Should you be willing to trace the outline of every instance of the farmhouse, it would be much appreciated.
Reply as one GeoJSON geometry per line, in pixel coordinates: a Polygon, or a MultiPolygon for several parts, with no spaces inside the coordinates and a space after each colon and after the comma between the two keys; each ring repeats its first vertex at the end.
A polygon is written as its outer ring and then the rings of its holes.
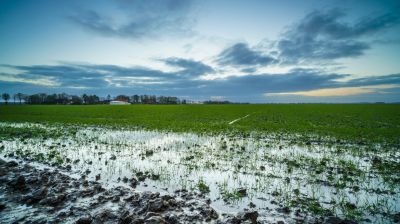
{"type": "Polygon", "coordinates": [[[124,101],[110,101],[110,105],[128,105],[131,103],[124,101]]]}

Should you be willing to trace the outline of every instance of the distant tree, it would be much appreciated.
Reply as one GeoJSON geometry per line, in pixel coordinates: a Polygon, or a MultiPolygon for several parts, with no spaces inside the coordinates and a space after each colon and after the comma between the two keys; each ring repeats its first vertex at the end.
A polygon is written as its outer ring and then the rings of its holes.
{"type": "Polygon", "coordinates": [[[18,94],[15,94],[17,99],[19,102],[19,104],[21,104],[23,99],[24,99],[25,95],[21,93],[16,93],[18,94]]]}
{"type": "Polygon", "coordinates": [[[163,96],[159,96],[157,99],[157,103],[162,104],[166,103],[165,102],[165,97],[163,96]]]}
{"type": "Polygon", "coordinates": [[[47,95],[45,98],[44,102],[41,103],[48,104],[56,104],[57,102],[57,94],[49,94],[51,95],[47,95]]]}
{"type": "Polygon", "coordinates": [[[82,96],[83,102],[84,104],[88,104],[88,95],[84,94],[82,96]]]}
{"type": "Polygon", "coordinates": [[[92,101],[91,100],[92,104],[94,104],[99,103],[100,99],[97,95],[93,95],[91,96],[92,98],[91,97],[92,101]]]}
{"type": "Polygon", "coordinates": [[[122,101],[128,102],[129,100],[129,96],[123,95],[119,95],[115,98],[117,99],[115,100],[122,101]]]}
{"type": "Polygon", "coordinates": [[[84,94],[84,98],[83,96],[85,103],[86,104],[95,104],[99,103],[100,100],[98,96],[96,95],[88,95],[84,94]]]}
{"type": "Polygon", "coordinates": [[[39,95],[40,99],[40,103],[42,103],[42,104],[46,102],[47,94],[43,93],[40,93],[39,95]]]}
{"type": "Polygon", "coordinates": [[[131,99],[132,97],[132,102],[135,103],[139,103],[139,96],[135,94],[135,95],[132,96],[131,99]]]}
{"type": "Polygon", "coordinates": [[[107,101],[110,102],[111,100],[111,95],[109,93],[107,96],[107,101]]]}
{"type": "Polygon", "coordinates": [[[149,95],[145,95],[145,102],[146,104],[150,104],[151,102],[151,96],[149,95]]]}
{"type": "Polygon", "coordinates": [[[168,104],[177,104],[178,102],[178,98],[176,97],[168,97],[168,104]]]}
{"type": "MultiPolygon", "coordinates": [[[[84,94],[80,97],[75,95],[69,95],[65,93],[55,94],[48,94],[42,93],[27,95],[19,93],[12,95],[15,104],[18,100],[21,105],[22,100],[27,104],[85,104],[96,104],[109,102],[112,98],[109,94],[106,99],[100,97],[96,95],[92,95],[84,94]]],[[[186,100],[179,101],[181,100],[177,97],[171,96],[166,96],[146,95],[136,95],[136,94],[130,97],[126,95],[118,95],[115,99],[117,100],[135,103],[150,104],[185,104],[186,100]]],[[[3,99],[7,104],[11,96],[5,92],[2,96],[3,99]]],[[[215,102],[209,101],[208,103],[217,103],[215,102]]],[[[228,103],[226,102],[217,102],[220,103],[228,103]]]]}
{"type": "Polygon", "coordinates": [[[59,104],[67,104],[69,100],[69,96],[65,93],[60,93],[62,94],[57,94],[57,98],[56,103],[59,104]]]}
{"type": "Polygon", "coordinates": [[[28,95],[23,95],[23,100],[24,98],[25,103],[29,104],[30,102],[30,96],[28,95]]]}
{"type": "Polygon", "coordinates": [[[82,99],[78,96],[72,95],[71,98],[71,104],[75,105],[79,105],[82,104],[82,99]]]}
{"type": "Polygon", "coordinates": [[[3,101],[4,100],[7,105],[10,98],[10,95],[7,93],[3,93],[2,96],[3,101]]]}
{"type": "Polygon", "coordinates": [[[41,103],[41,99],[39,94],[34,94],[26,97],[28,98],[25,101],[29,103],[30,104],[39,104],[41,103]]]}

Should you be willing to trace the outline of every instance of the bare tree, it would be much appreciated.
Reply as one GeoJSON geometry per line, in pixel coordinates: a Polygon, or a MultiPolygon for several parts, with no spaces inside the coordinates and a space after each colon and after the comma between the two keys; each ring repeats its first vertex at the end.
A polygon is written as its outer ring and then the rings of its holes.
{"type": "Polygon", "coordinates": [[[135,103],[139,103],[139,96],[135,94],[133,97],[134,104],[135,103]]]}
{"type": "Polygon", "coordinates": [[[19,100],[19,104],[21,104],[23,99],[25,98],[25,95],[21,93],[17,93],[16,95],[18,100],[19,100]]]}
{"type": "Polygon", "coordinates": [[[7,105],[8,103],[9,98],[10,100],[10,95],[7,93],[3,93],[2,96],[3,101],[4,100],[7,105]]]}

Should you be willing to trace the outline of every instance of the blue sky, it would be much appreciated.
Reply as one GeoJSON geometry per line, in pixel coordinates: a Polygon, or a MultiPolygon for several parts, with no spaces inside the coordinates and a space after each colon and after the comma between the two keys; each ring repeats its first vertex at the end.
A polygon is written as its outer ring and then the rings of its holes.
{"type": "Polygon", "coordinates": [[[143,94],[172,95],[191,100],[221,99],[246,102],[374,102],[378,101],[400,102],[400,1],[353,1],[349,0],[325,1],[205,0],[139,0],[80,1],[38,0],[33,1],[0,0],[0,88],[2,92],[17,93],[54,93],[65,92],[71,94],[93,93],[101,96],[123,94],[143,94]]]}

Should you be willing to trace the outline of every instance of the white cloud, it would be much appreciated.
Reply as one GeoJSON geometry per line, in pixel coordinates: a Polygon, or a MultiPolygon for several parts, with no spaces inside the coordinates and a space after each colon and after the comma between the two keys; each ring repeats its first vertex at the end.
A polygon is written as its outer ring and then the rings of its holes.
{"type": "Polygon", "coordinates": [[[56,87],[59,86],[59,83],[55,82],[55,81],[48,78],[26,79],[28,78],[17,77],[19,76],[14,74],[9,74],[1,73],[0,77],[0,81],[13,83],[15,82],[20,83],[24,83],[42,86],[52,87],[56,87]]]}

